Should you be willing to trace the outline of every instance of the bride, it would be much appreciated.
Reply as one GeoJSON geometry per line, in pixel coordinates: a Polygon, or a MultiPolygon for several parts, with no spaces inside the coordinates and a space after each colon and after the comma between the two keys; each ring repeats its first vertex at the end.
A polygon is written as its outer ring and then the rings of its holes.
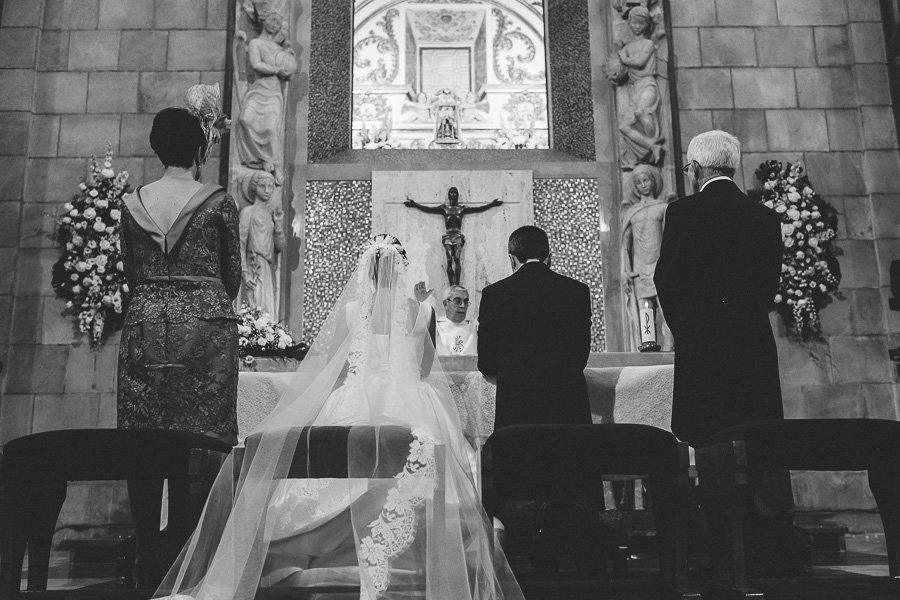
{"type": "Polygon", "coordinates": [[[491,542],[492,531],[477,494],[471,468],[475,453],[464,437],[446,379],[434,357],[434,313],[430,306],[410,299],[406,252],[395,236],[379,234],[365,246],[352,277],[275,410],[247,437],[245,449],[235,451],[221,468],[198,527],[153,598],[192,598],[198,600],[253,600],[258,588],[295,587],[350,590],[362,600],[418,597],[433,600],[479,600],[522,599],[521,592],[498,545],[491,542]]]}

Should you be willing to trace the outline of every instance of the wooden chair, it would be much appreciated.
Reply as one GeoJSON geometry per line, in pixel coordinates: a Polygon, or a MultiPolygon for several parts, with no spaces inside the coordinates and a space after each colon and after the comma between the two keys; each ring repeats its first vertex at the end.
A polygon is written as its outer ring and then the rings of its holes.
{"type": "Polygon", "coordinates": [[[52,535],[65,498],[69,481],[140,479],[168,479],[170,483],[169,530],[175,542],[184,543],[195,526],[212,481],[203,476],[209,472],[208,463],[220,464],[232,447],[207,435],[167,430],[76,429],[43,432],[14,439],[5,445],[0,480],[0,559],[0,598],[11,599],[18,595],[26,546],[29,554],[28,591],[46,591],[52,535]]]}
{"type": "Polygon", "coordinates": [[[581,482],[593,480],[597,482],[611,474],[645,475],[651,488],[659,547],[661,579],[668,583],[667,596],[682,598],[699,597],[688,589],[686,539],[683,516],[687,513],[687,449],[671,433],[651,426],[634,424],[604,424],[600,425],[517,425],[496,430],[485,445],[483,463],[484,506],[489,515],[496,515],[505,503],[524,499],[545,501],[549,503],[570,500],[581,482]]]}
{"type": "Polygon", "coordinates": [[[706,489],[704,496],[722,508],[731,532],[731,576],[729,595],[741,598],[762,598],[764,594],[748,585],[743,533],[753,492],[750,486],[754,473],[770,470],[868,470],[869,484],[881,514],[887,546],[890,578],[895,581],[889,585],[900,584],[900,422],[880,419],[849,419],[797,419],[762,421],[729,428],[717,434],[704,446],[696,449],[696,463],[700,486],[706,489]]]}

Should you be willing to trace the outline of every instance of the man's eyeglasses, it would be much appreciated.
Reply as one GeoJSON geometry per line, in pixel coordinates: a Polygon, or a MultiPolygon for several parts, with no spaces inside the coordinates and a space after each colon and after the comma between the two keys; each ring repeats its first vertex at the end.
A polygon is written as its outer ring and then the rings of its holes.
{"type": "Polygon", "coordinates": [[[470,300],[467,297],[466,299],[460,298],[449,298],[449,302],[458,307],[467,306],[470,304],[470,300]]]}
{"type": "Polygon", "coordinates": [[[695,165],[695,161],[690,161],[690,162],[683,166],[682,171],[684,174],[688,174],[690,170],[691,166],[695,165]]]}

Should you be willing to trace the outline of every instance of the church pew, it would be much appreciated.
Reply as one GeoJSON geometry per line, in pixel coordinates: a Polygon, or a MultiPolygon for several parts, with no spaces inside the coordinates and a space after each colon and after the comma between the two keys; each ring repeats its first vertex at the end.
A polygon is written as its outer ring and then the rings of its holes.
{"type": "Polygon", "coordinates": [[[483,503],[489,516],[496,516],[506,502],[526,499],[551,502],[571,501],[574,494],[589,481],[599,482],[603,477],[613,474],[640,474],[648,477],[651,488],[659,548],[661,578],[667,585],[666,595],[675,598],[699,598],[687,584],[687,537],[685,517],[688,513],[686,488],[689,484],[686,446],[678,443],[671,433],[652,426],[636,424],[596,424],[592,425],[520,425],[503,428],[493,433],[483,449],[483,503]]]}
{"type": "MultiPolygon", "coordinates": [[[[900,596],[900,421],[849,418],[845,419],[797,419],[762,421],[733,427],[718,433],[704,446],[696,449],[696,464],[700,486],[706,489],[705,496],[724,509],[731,535],[730,548],[731,577],[727,591],[730,597],[761,599],[765,594],[749,585],[743,534],[751,503],[753,474],[766,470],[867,471],[871,490],[881,513],[887,546],[890,580],[895,592],[900,596]]],[[[796,584],[803,588],[803,578],[796,584]]]]}
{"type": "Polygon", "coordinates": [[[14,439],[5,445],[0,481],[0,528],[4,532],[0,541],[0,598],[11,599],[19,595],[21,575],[26,547],[29,555],[28,591],[46,590],[52,537],[59,514],[65,500],[68,481],[140,479],[168,479],[170,483],[169,528],[175,545],[183,544],[194,527],[212,481],[204,477],[209,461],[217,462],[232,449],[228,444],[206,435],[169,430],[78,429],[42,432],[14,439]]]}

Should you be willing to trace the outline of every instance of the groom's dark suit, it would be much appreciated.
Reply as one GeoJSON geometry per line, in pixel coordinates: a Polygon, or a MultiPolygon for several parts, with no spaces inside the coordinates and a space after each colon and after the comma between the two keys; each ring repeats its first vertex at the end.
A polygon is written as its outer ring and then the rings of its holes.
{"type": "Polygon", "coordinates": [[[558,424],[591,423],[591,415],[583,372],[590,352],[591,309],[589,289],[585,284],[553,272],[542,262],[530,262],[523,265],[512,275],[485,288],[480,303],[478,338],[478,368],[484,375],[497,377],[495,430],[505,426],[519,424],[558,424]]]}

